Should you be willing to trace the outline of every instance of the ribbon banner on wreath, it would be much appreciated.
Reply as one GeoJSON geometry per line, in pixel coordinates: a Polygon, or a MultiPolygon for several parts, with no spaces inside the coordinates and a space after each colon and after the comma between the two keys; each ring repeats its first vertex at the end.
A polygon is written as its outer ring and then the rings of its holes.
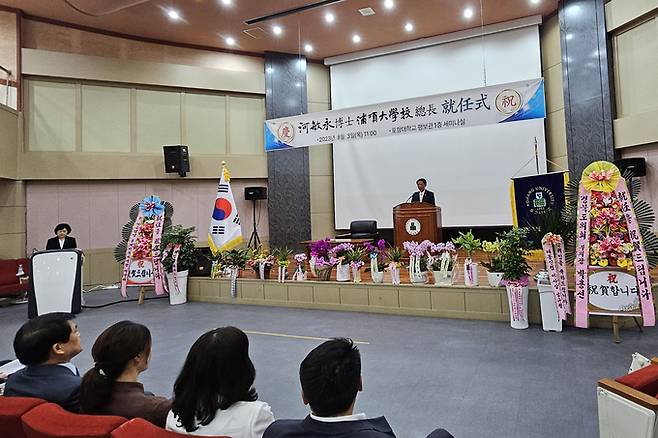
{"type": "Polygon", "coordinates": [[[642,316],[645,326],[655,326],[655,314],[648,263],[632,201],[626,182],[615,165],[605,161],[596,161],[585,168],[580,181],[577,220],[576,273],[576,305],[575,326],[583,328],[588,328],[588,314],[622,316],[642,316]]]}
{"type": "Polygon", "coordinates": [[[139,203],[139,211],[127,243],[121,286],[121,293],[123,297],[127,297],[127,286],[145,286],[150,285],[155,286],[156,295],[162,295],[166,290],[163,278],[160,249],[162,231],[164,226],[165,210],[163,201],[158,196],[148,196],[139,203]]]}
{"type": "Polygon", "coordinates": [[[561,320],[566,320],[571,311],[568,292],[565,250],[564,243],[561,236],[551,233],[547,233],[542,240],[542,244],[546,263],[556,303],[558,315],[561,320]]]}

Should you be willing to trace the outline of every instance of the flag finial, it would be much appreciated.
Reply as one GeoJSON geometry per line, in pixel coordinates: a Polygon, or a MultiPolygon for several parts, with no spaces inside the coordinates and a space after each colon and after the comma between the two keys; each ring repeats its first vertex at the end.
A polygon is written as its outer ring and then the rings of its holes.
{"type": "Polygon", "coordinates": [[[221,163],[223,168],[224,167],[226,166],[226,161],[222,161],[221,163]]]}

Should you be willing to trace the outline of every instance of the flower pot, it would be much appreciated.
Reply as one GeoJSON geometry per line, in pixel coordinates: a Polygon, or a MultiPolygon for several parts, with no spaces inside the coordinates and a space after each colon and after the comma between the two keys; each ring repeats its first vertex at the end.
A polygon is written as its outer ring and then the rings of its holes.
{"type": "Polygon", "coordinates": [[[319,268],[316,265],[315,270],[318,282],[319,281],[329,281],[331,277],[331,273],[333,269],[333,267],[332,266],[319,268]]]}
{"type": "Polygon", "coordinates": [[[353,266],[351,267],[352,271],[352,278],[354,283],[360,283],[361,281],[361,271],[360,267],[353,266]]]}
{"type": "Polygon", "coordinates": [[[315,265],[316,261],[315,257],[310,257],[309,262],[309,269],[310,271],[312,276],[317,277],[319,276],[317,272],[316,271],[316,267],[315,265]]]}
{"type": "Polygon", "coordinates": [[[278,269],[278,274],[277,278],[278,282],[282,283],[285,282],[287,275],[287,269],[288,268],[279,266],[278,269]]]}
{"type": "Polygon", "coordinates": [[[336,280],[340,282],[350,281],[350,265],[348,264],[338,264],[337,267],[337,271],[336,280]]]}
{"type": "Polygon", "coordinates": [[[169,300],[171,305],[176,305],[186,303],[187,299],[187,294],[188,270],[183,271],[177,271],[176,281],[178,288],[176,286],[173,273],[166,273],[167,280],[169,292],[169,300]]]}
{"type": "Polygon", "coordinates": [[[527,313],[528,303],[528,286],[521,286],[515,291],[512,286],[508,285],[507,288],[508,301],[510,316],[510,324],[513,329],[526,329],[529,327],[527,313]]]}
{"type": "Polygon", "coordinates": [[[537,283],[540,300],[540,304],[542,320],[542,327],[544,331],[562,332],[562,321],[559,317],[554,291],[547,274],[542,276],[540,272],[537,276],[537,283]]]}
{"type": "Polygon", "coordinates": [[[491,272],[487,271],[487,276],[488,282],[491,287],[500,287],[503,277],[504,273],[498,272],[491,272]]]}
{"type": "Polygon", "coordinates": [[[390,269],[391,275],[391,280],[392,284],[399,285],[400,283],[400,269],[398,268],[392,268],[390,269]]]}
{"type": "Polygon", "coordinates": [[[260,280],[264,280],[269,279],[272,266],[271,264],[262,264],[262,263],[257,266],[254,266],[253,269],[257,276],[260,280]]]}
{"type": "Polygon", "coordinates": [[[440,285],[444,286],[448,285],[452,285],[453,277],[453,272],[451,271],[444,272],[440,271],[433,271],[434,283],[436,285],[440,285]]]}
{"type": "Polygon", "coordinates": [[[472,262],[468,260],[464,264],[464,284],[467,286],[478,286],[479,282],[478,277],[478,267],[477,263],[472,262]]]}
{"type": "Polygon", "coordinates": [[[412,284],[423,284],[427,282],[427,272],[415,273],[410,272],[410,280],[412,284]]]}
{"type": "Polygon", "coordinates": [[[371,276],[373,283],[383,283],[384,279],[384,273],[383,271],[379,271],[375,272],[376,271],[371,271],[371,276]]]}

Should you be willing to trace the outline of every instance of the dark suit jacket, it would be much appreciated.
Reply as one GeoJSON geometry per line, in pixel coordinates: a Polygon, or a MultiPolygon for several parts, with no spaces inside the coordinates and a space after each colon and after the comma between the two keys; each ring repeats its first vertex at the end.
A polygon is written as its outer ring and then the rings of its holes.
{"type": "MultiPolygon", "coordinates": [[[[436,205],[435,200],[434,193],[426,189],[423,197],[423,201],[421,202],[427,203],[432,205],[436,205]]],[[[411,202],[420,202],[420,193],[421,192],[417,191],[412,195],[411,202]]]]}
{"type": "Polygon", "coordinates": [[[57,403],[65,409],[72,412],[79,412],[80,408],[79,399],[79,391],[81,380],[79,374],[75,374],[69,369],[60,365],[40,365],[38,366],[29,366],[10,375],[6,385],[4,395],[7,396],[30,397],[40,398],[53,403],[57,403]]]}
{"type": "Polygon", "coordinates": [[[387,420],[383,417],[361,420],[330,423],[317,421],[308,416],[302,420],[277,420],[268,427],[262,438],[316,438],[327,437],[352,438],[376,438],[395,437],[387,420]]]}
{"type": "Polygon", "coordinates": [[[47,240],[46,250],[63,249],[77,249],[77,244],[75,238],[68,236],[65,237],[63,248],[60,248],[59,240],[60,239],[56,236],[47,240]]]}

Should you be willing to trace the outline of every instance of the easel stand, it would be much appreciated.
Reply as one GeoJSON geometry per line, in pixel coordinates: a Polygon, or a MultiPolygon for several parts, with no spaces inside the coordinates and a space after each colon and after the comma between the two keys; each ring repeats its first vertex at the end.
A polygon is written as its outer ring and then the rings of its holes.
{"type": "Polygon", "coordinates": [[[256,204],[257,200],[253,199],[252,200],[253,226],[253,230],[248,243],[247,247],[257,249],[261,246],[261,241],[258,234],[257,230],[256,213],[256,204]],[[253,241],[253,247],[251,246],[253,241]]]}
{"type": "Polygon", "coordinates": [[[140,286],[139,288],[138,305],[142,305],[144,303],[145,293],[145,286],[140,286]]]}
{"type": "MultiPolygon", "coordinates": [[[[619,328],[620,330],[619,316],[614,315],[612,316],[612,320],[613,338],[615,343],[617,344],[621,343],[620,332],[619,328]]],[[[640,332],[643,332],[643,328],[639,322],[637,317],[634,316],[632,317],[640,332]]]]}

